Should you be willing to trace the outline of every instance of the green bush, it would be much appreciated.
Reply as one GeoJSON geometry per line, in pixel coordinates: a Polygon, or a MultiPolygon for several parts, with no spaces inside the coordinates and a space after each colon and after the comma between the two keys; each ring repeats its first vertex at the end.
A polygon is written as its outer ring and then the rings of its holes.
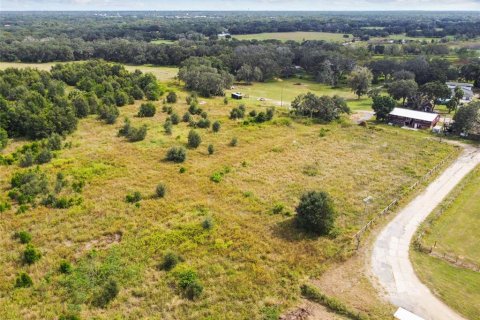
{"type": "Polygon", "coordinates": [[[105,308],[113,299],[115,299],[119,292],[118,283],[114,280],[109,280],[103,287],[96,295],[93,300],[93,305],[101,308],[105,308]]]}
{"type": "Polygon", "coordinates": [[[208,148],[207,151],[208,149],[208,154],[211,155],[213,154],[215,150],[214,151],[214,147],[211,143],[209,146],[208,144],[208,148]]]}
{"type": "Polygon", "coordinates": [[[206,119],[208,118],[208,116],[207,112],[204,111],[200,113],[201,118],[206,119]]]}
{"type": "Polygon", "coordinates": [[[39,164],[44,164],[50,162],[53,157],[52,152],[48,149],[45,148],[40,151],[40,152],[36,157],[35,161],[39,164]]]}
{"type": "Polygon", "coordinates": [[[11,209],[11,205],[7,202],[0,202],[0,213],[5,212],[7,210],[11,209]]]}
{"type": "Polygon", "coordinates": [[[172,134],[172,122],[169,120],[167,120],[164,124],[163,126],[165,131],[165,134],[170,135],[172,134]]]}
{"type": "Polygon", "coordinates": [[[62,137],[58,134],[54,133],[48,138],[46,142],[47,148],[49,148],[51,150],[61,150],[62,148],[62,141],[63,141],[62,137]]]}
{"type": "Polygon", "coordinates": [[[113,124],[115,123],[117,118],[118,118],[119,112],[117,106],[105,104],[99,107],[99,118],[108,124],[113,124]]]}
{"type": "Polygon", "coordinates": [[[219,121],[215,121],[212,126],[213,133],[214,132],[218,132],[220,131],[221,125],[219,121]]]}
{"type": "Polygon", "coordinates": [[[156,111],[156,107],[153,103],[149,102],[148,102],[141,105],[139,111],[137,115],[139,117],[152,117],[155,115],[156,111]]]}
{"type": "Polygon", "coordinates": [[[241,108],[233,108],[230,113],[230,119],[234,120],[242,118],[244,118],[245,114],[245,110],[243,107],[243,111],[241,108]]]}
{"type": "Polygon", "coordinates": [[[22,172],[16,172],[11,179],[11,185],[12,189],[8,194],[10,198],[16,200],[20,204],[33,203],[37,195],[44,194],[48,192],[48,181],[45,174],[40,172],[38,169],[34,170],[30,170],[22,172]]]}
{"type": "Polygon", "coordinates": [[[30,276],[24,272],[21,272],[17,277],[15,281],[15,287],[18,288],[24,288],[31,287],[33,284],[33,282],[30,276]]]}
{"type": "Polygon", "coordinates": [[[174,112],[172,112],[172,114],[170,116],[171,121],[173,125],[178,125],[180,121],[180,118],[178,114],[174,112]]]}
{"type": "Polygon", "coordinates": [[[203,291],[203,287],[200,283],[196,272],[192,270],[186,270],[178,274],[178,284],[183,293],[188,299],[193,300],[197,299],[203,291]]]}
{"type": "Polygon", "coordinates": [[[201,118],[196,124],[197,127],[202,128],[209,128],[211,124],[210,120],[208,119],[201,118]]]}
{"type": "Polygon", "coordinates": [[[20,243],[25,244],[26,244],[30,243],[32,238],[30,233],[26,231],[21,231],[16,233],[15,233],[14,237],[20,241],[20,243]]]}
{"type": "Polygon", "coordinates": [[[202,228],[206,230],[211,230],[213,228],[214,224],[214,222],[212,218],[211,217],[207,217],[202,223],[202,228]]]}
{"type": "Polygon", "coordinates": [[[183,115],[182,120],[184,122],[190,122],[192,119],[191,114],[188,112],[187,112],[183,115]]]}
{"type": "Polygon", "coordinates": [[[194,130],[190,130],[188,137],[188,147],[191,148],[195,149],[196,148],[201,144],[202,140],[200,135],[194,130]]]}
{"type": "Polygon", "coordinates": [[[60,272],[64,274],[70,274],[72,272],[72,268],[71,264],[67,261],[63,261],[60,263],[59,270],[60,272]]]}
{"type": "Polygon", "coordinates": [[[30,265],[34,263],[40,259],[41,258],[41,254],[40,253],[33,245],[29,244],[27,244],[27,246],[23,253],[23,262],[30,265]]]}
{"type": "Polygon", "coordinates": [[[64,314],[66,315],[62,315],[57,319],[60,320],[81,320],[81,319],[78,315],[74,314],[64,314]]]}
{"type": "Polygon", "coordinates": [[[20,167],[24,167],[23,168],[32,166],[34,163],[34,156],[31,150],[27,150],[20,159],[19,162],[20,167]]]}
{"type": "Polygon", "coordinates": [[[171,91],[170,91],[167,96],[166,99],[167,102],[170,103],[176,103],[177,101],[177,94],[175,92],[171,91]]]}
{"type": "Polygon", "coordinates": [[[130,194],[127,194],[126,199],[125,197],[126,202],[131,203],[136,203],[142,200],[142,196],[140,192],[138,191],[136,191],[130,194]]]}
{"type": "Polygon", "coordinates": [[[255,110],[253,110],[249,112],[249,116],[252,117],[256,117],[257,113],[255,110]]]}
{"type": "Polygon", "coordinates": [[[230,142],[229,145],[233,147],[237,146],[238,142],[238,139],[235,137],[233,137],[230,142]]]}
{"type": "Polygon", "coordinates": [[[180,257],[176,254],[172,252],[167,252],[164,256],[163,261],[160,267],[161,267],[162,270],[169,271],[171,270],[181,261],[180,257]]]}
{"type": "Polygon", "coordinates": [[[300,202],[296,209],[297,214],[296,219],[299,226],[304,229],[315,233],[319,235],[326,235],[333,229],[335,221],[335,211],[333,202],[327,193],[322,191],[321,192],[311,191],[302,195],[300,202]]]}
{"type": "Polygon", "coordinates": [[[143,124],[145,125],[140,126],[139,128],[131,127],[129,132],[126,137],[127,137],[128,141],[133,142],[143,141],[145,139],[147,132],[147,125],[143,124]]]}
{"type": "Polygon", "coordinates": [[[199,109],[197,104],[195,103],[191,103],[188,110],[190,114],[194,115],[197,114],[199,109]]]}
{"type": "Polygon", "coordinates": [[[167,151],[166,160],[178,163],[184,162],[186,158],[186,151],[184,148],[180,147],[172,147],[167,151]]]}
{"type": "Polygon", "coordinates": [[[156,195],[158,198],[162,198],[164,197],[166,192],[166,188],[164,184],[160,183],[161,184],[158,184],[155,191],[156,191],[156,195]]]}
{"type": "Polygon", "coordinates": [[[186,172],[186,168],[185,167],[181,167],[179,170],[179,174],[180,173],[182,174],[186,172]]]}

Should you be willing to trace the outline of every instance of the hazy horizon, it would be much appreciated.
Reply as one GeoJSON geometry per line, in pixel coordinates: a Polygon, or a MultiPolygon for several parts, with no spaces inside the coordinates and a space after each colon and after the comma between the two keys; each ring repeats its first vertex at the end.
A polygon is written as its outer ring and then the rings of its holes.
{"type": "Polygon", "coordinates": [[[413,0],[358,0],[319,1],[301,0],[294,1],[282,0],[262,0],[258,1],[248,0],[240,2],[229,0],[209,0],[200,2],[191,0],[179,0],[174,2],[162,0],[157,1],[153,0],[129,0],[125,1],[111,0],[29,0],[25,1],[17,0],[5,0],[0,3],[0,11],[334,11],[350,11],[354,12],[361,11],[480,11],[480,0],[423,0],[419,1],[413,0]]]}

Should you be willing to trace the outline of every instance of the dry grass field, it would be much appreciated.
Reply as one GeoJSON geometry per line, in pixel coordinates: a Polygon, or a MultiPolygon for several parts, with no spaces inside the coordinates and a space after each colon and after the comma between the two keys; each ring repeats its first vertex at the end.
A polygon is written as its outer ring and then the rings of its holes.
{"type": "MultiPolygon", "coordinates": [[[[53,183],[57,173],[62,172],[68,181],[80,178],[87,183],[81,195],[83,202],[68,209],[50,209],[40,205],[23,213],[16,213],[16,206],[1,214],[0,261],[0,319],[53,319],[66,312],[79,313],[83,319],[160,319],[265,319],[299,302],[299,285],[307,279],[320,277],[332,265],[350,256],[352,249],[351,237],[368,219],[448,154],[456,151],[452,146],[434,141],[429,134],[379,125],[366,128],[354,125],[347,119],[327,125],[316,124],[304,119],[291,119],[278,107],[274,120],[263,124],[245,124],[227,118],[236,101],[224,106],[222,98],[199,100],[212,121],[219,120],[222,125],[220,132],[214,133],[209,129],[197,129],[203,141],[197,150],[188,149],[186,163],[176,164],[163,161],[170,146],[185,146],[190,128],[184,123],[174,126],[172,136],[165,135],[162,125],[168,115],[161,112],[161,103],[157,103],[157,114],[152,118],[135,118],[140,102],[121,108],[121,116],[115,125],[106,125],[92,117],[80,121],[77,131],[66,139],[73,147],[59,151],[52,162],[40,167],[53,183]],[[332,237],[313,237],[298,230],[294,225],[292,216],[300,195],[307,190],[326,190],[333,197],[338,213],[336,230],[332,237]],[[200,298],[194,301],[183,298],[178,289],[176,276],[184,270],[196,270],[204,289],[200,298]],[[42,259],[30,266],[22,264],[20,256],[25,247],[12,237],[14,233],[23,230],[30,231],[34,245],[41,251],[42,259]],[[119,296],[105,308],[98,308],[89,303],[105,279],[115,279],[120,286],[119,296]],[[148,132],[145,141],[130,143],[116,135],[126,115],[134,125],[147,124],[148,132]],[[169,273],[158,268],[168,250],[179,254],[184,260],[169,273]],[[15,278],[20,271],[28,272],[35,283],[32,288],[14,289],[15,278]],[[135,191],[141,192],[143,199],[138,207],[125,201],[125,195],[135,191]],[[62,260],[71,261],[73,268],[72,274],[61,274],[58,270],[62,260]],[[165,199],[154,198],[157,183],[165,183],[167,190],[165,199]],[[374,202],[365,210],[362,199],[372,195],[374,202]],[[223,172],[221,182],[212,182],[211,175],[223,172]],[[211,229],[201,227],[206,219],[214,222],[211,229]],[[238,138],[238,145],[233,147],[228,144],[234,136],[238,138]],[[211,143],[216,153],[208,156],[207,147],[211,143]]],[[[0,199],[6,199],[13,172],[25,170],[15,165],[0,167],[0,199]]],[[[184,92],[177,88],[181,99],[172,107],[181,117],[187,109],[184,92]]],[[[259,111],[265,108],[249,102],[246,109],[259,111]]],[[[374,319],[383,317],[373,308],[368,311],[374,319]]],[[[12,145],[4,153],[14,151],[12,145]]],[[[26,142],[16,142],[15,147],[26,142]]]]}

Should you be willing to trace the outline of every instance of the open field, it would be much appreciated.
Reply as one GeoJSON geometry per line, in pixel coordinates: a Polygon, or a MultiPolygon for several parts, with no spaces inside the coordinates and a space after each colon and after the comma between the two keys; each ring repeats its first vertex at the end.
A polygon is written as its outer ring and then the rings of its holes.
{"type": "MultiPolygon", "coordinates": [[[[146,65],[125,65],[126,69],[131,72],[137,69],[141,70],[143,72],[148,72],[152,73],[161,81],[167,81],[171,80],[176,76],[178,72],[178,68],[174,67],[169,67],[146,65]]],[[[57,63],[57,62],[47,63],[27,63],[5,62],[0,62],[0,69],[13,68],[24,68],[28,67],[35,68],[45,71],[50,71],[51,67],[57,63]]],[[[64,62],[58,62],[59,63],[66,63],[64,62]]]]}
{"type": "Polygon", "coordinates": [[[354,37],[350,34],[348,38],[344,38],[343,34],[339,33],[319,32],[275,32],[273,33],[245,34],[243,35],[232,35],[232,37],[241,40],[271,40],[273,39],[282,41],[286,41],[291,40],[300,42],[306,40],[321,40],[333,42],[343,42],[354,37]]]}
{"type": "Polygon", "coordinates": [[[458,268],[454,267],[447,263],[441,260],[419,252],[411,250],[410,256],[416,272],[420,279],[437,295],[446,303],[451,307],[469,319],[477,319],[480,312],[480,273],[471,270],[458,268]]]}
{"type": "Polygon", "coordinates": [[[172,44],[176,42],[177,41],[172,40],[161,39],[155,40],[154,40],[149,43],[156,44],[172,44]]]}
{"type": "Polygon", "coordinates": [[[310,92],[320,95],[330,95],[328,96],[338,95],[346,99],[349,107],[353,110],[371,110],[372,100],[364,95],[359,101],[356,95],[348,88],[343,87],[337,88],[304,79],[294,78],[277,80],[249,85],[236,84],[234,90],[227,90],[228,96],[233,92],[241,92],[249,96],[243,100],[249,103],[262,105],[289,106],[292,101],[300,94],[310,92]],[[264,97],[265,101],[259,101],[259,99],[264,97]]]}
{"type": "MultiPolygon", "coordinates": [[[[211,120],[221,120],[222,128],[219,133],[197,128],[204,142],[197,150],[188,150],[187,161],[180,165],[162,161],[168,148],[175,145],[185,145],[189,129],[184,122],[174,127],[172,136],[164,135],[162,125],[168,114],[159,112],[152,118],[135,118],[140,102],[121,108],[121,116],[115,126],[106,125],[91,117],[80,121],[78,130],[66,139],[73,147],[62,150],[52,162],[40,167],[52,181],[59,171],[69,179],[80,177],[86,181],[81,204],[68,209],[49,209],[41,205],[22,214],[15,214],[16,207],[2,214],[0,251],[9,253],[0,256],[0,292],[0,319],[32,318],[55,318],[67,310],[79,312],[83,318],[109,319],[113,318],[218,319],[260,319],[273,310],[283,310],[296,304],[299,299],[299,286],[307,278],[320,276],[333,264],[351,255],[351,235],[372,216],[453,150],[452,146],[433,141],[429,134],[384,126],[361,127],[342,121],[328,125],[316,125],[307,120],[290,120],[280,109],[273,121],[259,125],[247,125],[228,119],[228,114],[234,103],[224,106],[222,98],[200,99],[211,120]],[[336,237],[313,237],[295,228],[291,215],[303,191],[320,189],[328,191],[334,199],[338,212],[336,237]],[[189,301],[181,296],[176,288],[176,274],[185,269],[196,270],[205,290],[199,300],[189,301]],[[99,283],[106,277],[116,279],[120,286],[119,296],[105,309],[95,307],[90,303],[92,294],[99,290],[99,283]],[[42,253],[42,259],[32,266],[23,265],[19,257],[23,248],[11,235],[18,230],[28,230],[32,235],[32,242],[42,253]],[[129,143],[116,136],[124,116],[130,116],[133,125],[146,124],[149,129],[146,140],[136,143],[129,143]],[[179,254],[185,260],[169,273],[157,268],[168,249],[179,254]],[[14,280],[20,270],[28,272],[34,280],[34,288],[13,289],[14,280]],[[144,198],[138,208],[125,202],[125,196],[132,191],[140,191],[144,198]],[[72,261],[73,271],[68,276],[57,272],[61,260],[72,261]],[[167,195],[163,200],[151,196],[160,181],[167,186],[167,195]],[[201,224],[209,216],[215,224],[212,229],[204,229],[201,224]],[[216,172],[224,172],[222,180],[217,184],[209,178],[216,172]],[[366,212],[362,200],[369,195],[375,199],[366,212]],[[207,144],[213,144],[216,152],[208,157],[207,144]],[[238,137],[238,147],[228,145],[233,136],[238,137]],[[283,207],[282,214],[273,214],[273,208],[283,207]],[[186,169],[185,173],[178,173],[181,167],[186,169]]],[[[0,169],[0,198],[6,198],[12,174],[20,169],[14,165],[0,169]]],[[[185,93],[179,90],[180,98],[174,109],[181,116],[186,110],[185,93]]],[[[367,311],[375,318],[382,319],[373,307],[367,311]]],[[[247,112],[253,108],[260,110],[265,108],[248,103],[247,112]]]]}
{"type": "Polygon", "coordinates": [[[464,187],[453,202],[443,214],[432,223],[423,239],[424,244],[429,247],[436,244],[435,251],[449,253],[480,264],[480,240],[478,236],[478,230],[480,230],[480,168],[478,168],[467,178],[465,187],[464,187]]]}

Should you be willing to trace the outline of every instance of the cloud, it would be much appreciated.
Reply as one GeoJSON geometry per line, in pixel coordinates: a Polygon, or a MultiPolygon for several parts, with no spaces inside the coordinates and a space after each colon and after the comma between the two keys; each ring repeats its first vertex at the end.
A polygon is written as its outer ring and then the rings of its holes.
{"type": "Polygon", "coordinates": [[[480,0],[332,0],[245,0],[241,1],[235,0],[206,0],[202,1],[188,0],[179,0],[175,1],[167,0],[55,0],[0,0],[0,10],[268,10],[277,11],[288,10],[311,11],[315,10],[324,11],[371,10],[480,10],[480,0]]]}

